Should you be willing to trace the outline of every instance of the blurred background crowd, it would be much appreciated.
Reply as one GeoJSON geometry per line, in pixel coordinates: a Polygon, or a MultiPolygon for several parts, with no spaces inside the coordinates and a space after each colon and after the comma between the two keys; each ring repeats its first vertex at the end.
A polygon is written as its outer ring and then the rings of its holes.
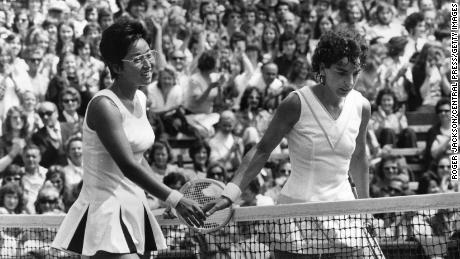
{"type": "MultiPolygon", "coordinates": [[[[321,34],[334,30],[355,30],[369,42],[369,51],[355,87],[372,103],[372,113],[368,135],[368,151],[370,162],[370,192],[372,197],[381,197],[458,191],[458,185],[450,180],[450,1],[430,0],[214,0],[2,0],[0,8],[0,213],[15,214],[65,213],[77,196],[82,184],[82,126],[88,102],[98,90],[109,87],[112,82],[110,73],[101,60],[98,48],[102,31],[119,18],[135,19],[145,25],[151,47],[155,52],[155,67],[153,83],[141,88],[148,98],[148,117],[156,136],[156,142],[145,155],[157,179],[175,189],[194,178],[211,178],[226,182],[230,179],[246,151],[258,142],[266,129],[277,106],[291,91],[318,83],[317,76],[311,72],[311,58],[321,34]]],[[[291,171],[287,142],[283,141],[273,153],[270,161],[242,196],[240,206],[276,204],[278,195],[291,171]]],[[[163,208],[164,203],[149,195],[150,209],[163,208]]]]}

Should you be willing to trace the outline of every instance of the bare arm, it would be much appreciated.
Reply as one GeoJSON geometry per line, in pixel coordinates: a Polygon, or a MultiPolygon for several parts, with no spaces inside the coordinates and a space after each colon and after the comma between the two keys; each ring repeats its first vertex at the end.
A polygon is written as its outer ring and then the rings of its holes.
{"type": "Polygon", "coordinates": [[[97,98],[89,105],[88,120],[88,126],[94,130],[95,130],[100,140],[122,172],[126,177],[144,189],[148,192],[165,201],[171,191],[171,189],[155,180],[150,172],[135,159],[127,138],[122,126],[122,117],[118,109],[114,103],[107,98],[97,98]]]}
{"type": "Polygon", "coordinates": [[[366,100],[363,106],[361,123],[358,135],[356,139],[356,146],[351,158],[350,165],[350,173],[353,179],[356,186],[359,198],[369,198],[369,180],[368,163],[368,159],[366,153],[366,142],[367,126],[370,118],[371,110],[369,102],[366,100]]]}

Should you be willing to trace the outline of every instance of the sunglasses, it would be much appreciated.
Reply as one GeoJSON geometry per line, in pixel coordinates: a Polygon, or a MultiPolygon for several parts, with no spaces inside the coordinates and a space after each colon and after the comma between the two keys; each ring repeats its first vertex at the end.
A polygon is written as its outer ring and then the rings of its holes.
{"type": "Polygon", "coordinates": [[[438,165],[437,167],[441,169],[450,169],[451,165],[438,165]]]}
{"type": "Polygon", "coordinates": [[[284,169],[280,170],[280,173],[286,174],[290,174],[291,172],[291,170],[287,170],[284,169]]]}
{"type": "Polygon", "coordinates": [[[395,166],[389,166],[387,167],[383,167],[384,170],[396,170],[399,168],[395,166]]]}
{"type": "Polygon", "coordinates": [[[45,115],[47,116],[51,116],[54,112],[55,111],[39,111],[38,113],[40,117],[44,117],[45,115]]]}
{"type": "Polygon", "coordinates": [[[173,60],[185,60],[185,57],[172,57],[173,60]]]}
{"type": "Polygon", "coordinates": [[[74,99],[63,99],[62,102],[65,103],[77,102],[77,99],[73,98],[74,99]]]}
{"type": "Polygon", "coordinates": [[[21,181],[21,177],[19,176],[7,176],[6,178],[5,176],[5,181],[8,182],[17,181],[21,181]]]}
{"type": "Polygon", "coordinates": [[[35,63],[39,63],[43,60],[40,58],[29,58],[28,60],[31,62],[35,63]]]}
{"type": "Polygon", "coordinates": [[[39,203],[46,204],[56,204],[58,200],[56,199],[40,199],[39,203]]]}

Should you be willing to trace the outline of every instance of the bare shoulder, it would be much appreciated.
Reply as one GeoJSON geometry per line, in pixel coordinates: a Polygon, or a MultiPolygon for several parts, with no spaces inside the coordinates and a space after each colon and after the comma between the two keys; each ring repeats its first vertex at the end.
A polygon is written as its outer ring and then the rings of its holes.
{"type": "Polygon", "coordinates": [[[301,103],[300,98],[298,94],[294,92],[291,92],[280,104],[276,112],[275,117],[279,117],[281,118],[289,124],[295,124],[298,120],[300,116],[301,110],[301,103]]]}
{"type": "Polygon", "coordinates": [[[97,127],[102,124],[115,121],[119,118],[121,121],[121,115],[116,104],[108,97],[102,95],[96,97],[92,100],[88,106],[87,117],[87,123],[89,128],[95,131],[97,127]]]}

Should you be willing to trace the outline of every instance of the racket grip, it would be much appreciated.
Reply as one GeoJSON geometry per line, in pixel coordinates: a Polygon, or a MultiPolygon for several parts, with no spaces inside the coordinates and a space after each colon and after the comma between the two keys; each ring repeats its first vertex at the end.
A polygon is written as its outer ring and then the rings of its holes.
{"type": "Polygon", "coordinates": [[[172,208],[175,208],[184,195],[178,191],[176,190],[172,190],[170,194],[168,196],[165,202],[172,208]]]}
{"type": "Polygon", "coordinates": [[[242,192],[238,185],[235,184],[231,182],[229,182],[224,189],[221,194],[223,196],[229,199],[234,203],[237,199],[241,196],[242,192]]]}

